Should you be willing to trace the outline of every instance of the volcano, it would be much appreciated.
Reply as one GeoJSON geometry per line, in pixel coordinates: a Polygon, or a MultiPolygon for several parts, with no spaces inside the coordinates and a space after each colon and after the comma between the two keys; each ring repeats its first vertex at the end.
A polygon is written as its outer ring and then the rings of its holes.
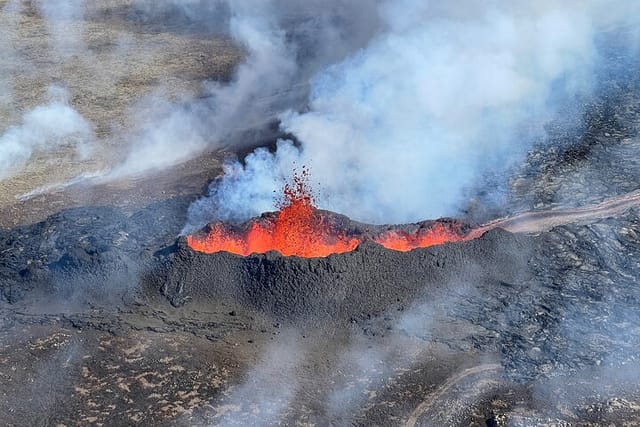
{"type": "Polygon", "coordinates": [[[640,72],[638,7],[629,2],[486,2],[327,0],[304,2],[269,0],[55,2],[17,0],[0,2],[0,176],[0,216],[0,425],[253,426],[277,425],[424,426],[638,425],[640,418],[640,72]],[[273,183],[294,165],[309,164],[279,191],[273,208],[259,210],[255,200],[271,200],[273,183]],[[318,192],[334,198],[335,213],[318,192]],[[327,186],[314,191],[309,176],[327,186]]]}
{"type": "Polygon", "coordinates": [[[194,250],[206,253],[227,252],[244,256],[272,251],[276,251],[285,256],[295,256],[308,258],[323,257],[352,251],[365,241],[372,241],[388,249],[405,252],[418,248],[422,248],[445,243],[461,241],[468,238],[469,227],[461,222],[450,219],[445,219],[401,226],[380,226],[357,223],[342,215],[318,209],[315,205],[312,189],[309,184],[309,170],[303,167],[301,174],[293,173],[292,183],[284,185],[282,198],[278,203],[279,211],[268,213],[237,226],[219,222],[210,223],[205,229],[194,235],[187,236],[187,243],[194,250]]]}

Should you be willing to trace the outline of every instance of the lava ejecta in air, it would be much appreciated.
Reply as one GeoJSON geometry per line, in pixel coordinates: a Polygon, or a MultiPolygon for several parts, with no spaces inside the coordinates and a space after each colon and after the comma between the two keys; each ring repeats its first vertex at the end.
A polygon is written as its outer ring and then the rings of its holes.
{"type": "Polygon", "coordinates": [[[293,183],[284,185],[283,199],[279,204],[279,212],[263,214],[260,218],[255,218],[240,226],[235,226],[220,222],[211,223],[201,232],[187,237],[187,243],[194,250],[205,253],[228,252],[244,256],[272,251],[277,251],[286,256],[313,257],[325,257],[329,255],[352,251],[365,240],[371,240],[389,249],[403,251],[463,240],[467,238],[460,224],[452,221],[442,222],[430,222],[411,233],[400,228],[388,228],[380,232],[362,231],[348,225],[344,217],[319,210],[315,207],[312,193],[308,184],[308,170],[304,167],[300,175],[294,174],[293,183]]]}
{"type": "Polygon", "coordinates": [[[315,257],[325,257],[331,254],[349,252],[356,248],[360,242],[359,238],[339,229],[339,225],[327,215],[315,207],[308,182],[308,170],[303,168],[301,175],[294,174],[292,185],[286,184],[284,188],[284,197],[280,204],[278,213],[266,214],[245,224],[241,230],[222,223],[210,224],[205,236],[188,236],[187,240],[190,247],[195,250],[207,253],[224,251],[246,256],[253,253],[264,253],[274,250],[286,256],[315,257]]]}

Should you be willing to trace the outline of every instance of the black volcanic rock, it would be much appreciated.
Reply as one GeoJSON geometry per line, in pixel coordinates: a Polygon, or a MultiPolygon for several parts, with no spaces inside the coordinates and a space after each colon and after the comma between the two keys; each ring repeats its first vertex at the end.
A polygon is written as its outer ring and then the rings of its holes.
{"type": "Polygon", "coordinates": [[[137,276],[147,268],[154,252],[173,243],[184,222],[184,215],[176,215],[176,211],[185,211],[189,201],[182,197],[151,205],[130,216],[119,209],[110,207],[89,207],[68,209],[35,224],[19,226],[13,229],[0,229],[0,294],[5,300],[15,302],[31,291],[45,292],[53,296],[64,293],[71,294],[97,290],[107,294],[114,294],[133,287],[137,281],[137,276]]]}
{"type": "Polygon", "coordinates": [[[162,274],[155,279],[171,301],[181,300],[187,295],[199,299],[231,299],[253,309],[270,313],[281,319],[293,321],[358,319],[379,315],[395,306],[407,305],[419,297],[425,297],[457,281],[482,283],[488,287],[502,283],[519,283],[528,278],[526,266],[531,252],[531,239],[495,229],[475,241],[448,244],[405,252],[392,251],[372,242],[365,242],[352,252],[319,258],[284,257],[275,252],[244,257],[226,253],[204,254],[191,250],[181,239],[176,251],[165,266],[162,274]]]}
{"type": "MultiPolygon", "coordinates": [[[[115,312],[140,313],[146,320],[126,326],[130,328],[149,328],[157,333],[174,329],[205,335],[213,342],[223,335],[217,323],[190,318],[177,321],[160,321],[167,315],[149,310],[148,301],[160,304],[162,312],[192,307],[199,310],[217,307],[221,315],[217,322],[234,322],[241,329],[252,315],[263,316],[268,321],[258,327],[276,334],[295,326],[303,331],[351,330],[370,340],[389,336],[442,345],[456,354],[491,354],[503,370],[502,378],[524,399],[519,405],[549,408],[548,398],[539,402],[529,397],[537,390],[555,389],[566,383],[578,390],[590,376],[598,374],[613,397],[619,395],[614,382],[625,384],[621,394],[634,396],[637,375],[620,383],[610,372],[635,372],[640,318],[637,313],[640,295],[635,279],[640,276],[640,219],[637,210],[586,225],[566,225],[535,236],[516,235],[496,228],[477,239],[403,252],[389,250],[367,241],[352,252],[321,258],[284,257],[275,252],[245,257],[225,253],[207,254],[192,251],[183,238],[173,238],[182,224],[172,218],[173,204],[159,205],[131,216],[99,207],[62,213],[42,223],[1,231],[0,288],[3,308],[28,305],[32,294],[45,295],[47,300],[85,294],[92,304],[107,300],[115,312]],[[134,306],[120,298],[132,290],[136,293],[134,306]]],[[[28,322],[66,322],[70,327],[122,334],[123,317],[89,310],[85,312],[29,318],[28,322]]],[[[502,391],[483,397],[484,407],[492,407],[498,415],[505,412],[502,391]]],[[[548,409],[562,419],[561,407],[548,409]]]]}

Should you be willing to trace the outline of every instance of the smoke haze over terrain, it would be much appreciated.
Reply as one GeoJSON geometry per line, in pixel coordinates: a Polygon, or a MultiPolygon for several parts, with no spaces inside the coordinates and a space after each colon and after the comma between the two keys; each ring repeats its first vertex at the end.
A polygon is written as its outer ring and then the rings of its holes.
{"type": "MultiPolygon", "coordinates": [[[[214,2],[216,7],[200,2],[165,2],[164,6],[170,5],[181,8],[187,16],[209,17],[212,22],[227,22],[230,36],[245,50],[246,58],[236,70],[231,82],[204,82],[205,100],[188,101],[182,105],[170,105],[145,127],[124,163],[113,171],[113,175],[136,173],[168,166],[192,157],[205,150],[228,146],[228,139],[238,133],[265,126],[284,110],[300,104],[306,92],[307,80],[317,69],[337,60],[365,42],[376,29],[376,16],[366,7],[370,2],[361,0],[354,2],[336,1],[330,2],[314,1],[313,2],[273,1],[214,2]]],[[[247,142],[238,141],[239,146],[247,142]]]]}
{"type": "MultiPolygon", "coordinates": [[[[155,2],[136,0],[123,10],[114,4],[96,5],[80,0],[69,2],[35,2],[32,9],[21,1],[7,2],[3,9],[7,19],[1,48],[12,70],[31,69],[38,64],[30,57],[13,49],[16,44],[10,41],[26,30],[19,14],[35,12],[44,22],[45,35],[41,39],[47,46],[46,59],[53,67],[56,83],[69,89],[69,99],[76,100],[86,88],[64,76],[65,70],[79,64],[95,76],[90,83],[101,94],[107,94],[127,79],[132,71],[146,71],[144,67],[153,66],[166,33],[194,40],[210,38],[231,39],[245,57],[227,79],[215,75],[201,81],[195,91],[180,92],[169,88],[174,82],[156,81],[151,92],[135,99],[128,105],[112,107],[127,115],[127,123],[99,123],[102,147],[117,147],[106,162],[101,159],[93,163],[107,163],[96,169],[89,166],[72,182],[76,182],[84,176],[91,176],[96,181],[106,181],[161,171],[206,152],[225,147],[246,146],[255,142],[236,137],[244,132],[267,128],[288,108],[302,108],[306,101],[309,79],[319,70],[349,55],[362,46],[380,29],[381,22],[371,1],[315,1],[302,3],[289,0],[214,2],[178,0],[155,2]],[[146,29],[140,34],[122,34],[107,41],[98,40],[91,30],[92,20],[99,22],[120,16],[146,29]],[[111,67],[106,55],[119,56],[123,62],[111,67]],[[161,38],[147,39],[144,31],[160,33],[161,38]],[[101,50],[105,45],[95,43],[107,43],[106,54],[101,50]]],[[[3,75],[0,81],[0,102],[9,105],[14,84],[10,75],[3,75]]],[[[184,62],[204,59],[189,57],[190,52],[185,52],[184,62]]],[[[105,149],[95,155],[104,157],[105,149]]]]}
{"type": "MultiPolygon", "coordinates": [[[[112,125],[110,139],[119,141],[117,152],[103,167],[84,170],[72,183],[87,177],[101,182],[160,171],[207,151],[244,146],[243,131],[265,128],[278,119],[281,131],[294,137],[296,141],[280,140],[275,151],[260,148],[241,161],[227,163],[225,177],[211,184],[209,196],[193,204],[185,231],[196,229],[213,219],[240,221],[275,208],[273,192],[279,190],[296,165],[308,165],[317,186],[319,206],[368,222],[404,222],[457,214],[466,193],[487,172],[503,174],[544,134],[544,125],[559,107],[589,93],[600,58],[594,42],[601,31],[634,23],[634,4],[593,1],[581,4],[545,2],[534,5],[495,3],[480,7],[463,2],[429,3],[415,1],[299,2],[285,0],[225,2],[166,0],[160,3],[138,0],[132,3],[135,18],[148,25],[165,25],[177,31],[207,35],[228,35],[243,50],[244,58],[228,81],[202,80],[198,97],[170,94],[160,81],[153,92],[126,107],[134,127],[112,125]]],[[[90,62],[97,57],[86,37],[81,18],[97,13],[88,3],[78,0],[71,2],[36,2],[36,7],[47,22],[52,52],[61,59],[90,62]]],[[[10,59],[33,66],[12,50],[10,24],[1,49],[10,59]]],[[[10,104],[13,90],[10,77],[0,78],[0,102],[10,104]]],[[[10,152],[29,157],[35,143],[19,144],[19,150],[5,142],[5,160],[10,152]]],[[[126,56],[140,39],[122,38],[115,41],[116,50],[126,56]]],[[[118,71],[101,71],[102,84],[119,81],[118,71]]],[[[20,11],[21,2],[7,2],[4,11],[20,11]]],[[[77,95],[67,82],[61,81],[72,100],[77,95]]],[[[10,173],[15,173],[24,162],[18,160],[10,173]]]]}
{"type": "MultiPolygon", "coordinates": [[[[467,425],[468,411],[492,407],[510,415],[533,411],[530,420],[544,419],[553,409],[575,422],[591,416],[578,410],[608,395],[640,396],[638,288],[635,283],[640,275],[640,183],[640,62],[637,57],[640,4],[597,0],[554,2],[375,0],[208,0],[0,1],[0,193],[7,193],[0,207],[0,317],[0,344],[9,349],[0,356],[0,420],[37,423],[44,413],[51,425],[80,423],[129,424],[225,425],[318,424],[386,425],[419,419],[438,425],[467,425]],[[284,183],[307,166],[318,206],[371,223],[404,223],[451,215],[462,230],[472,230],[468,240],[404,252],[389,250],[364,237],[352,251],[321,257],[282,256],[275,251],[245,256],[199,252],[177,234],[195,231],[214,219],[236,223],[275,209],[284,183]],[[476,196],[502,201],[504,209],[477,228],[461,213],[476,196]],[[496,176],[496,186],[485,185],[486,174],[496,176]],[[212,182],[225,155],[224,173],[212,182]],[[451,421],[438,423],[437,410],[451,421]]],[[[412,233],[433,223],[373,228],[325,211],[351,233],[361,228],[412,233]]],[[[490,415],[472,414],[482,424],[490,415]]]]}
{"type": "Polygon", "coordinates": [[[377,223],[404,222],[455,214],[464,191],[486,172],[506,172],[544,132],[543,126],[561,104],[591,92],[591,77],[598,66],[598,54],[594,41],[601,30],[630,23],[634,7],[620,3],[610,6],[604,2],[514,4],[496,3],[476,7],[464,2],[440,4],[409,1],[380,3],[378,10],[385,27],[363,50],[325,69],[312,78],[308,112],[289,111],[281,115],[281,129],[295,136],[297,143],[281,140],[274,154],[259,148],[241,163],[228,163],[225,177],[211,185],[211,196],[194,204],[188,229],[198,228],[211,219],[240,221],[275,208],[273,194],[290,174],[294,164],[310,166],[313,181],[318,181],[320,207],[344,213],[358,220],[377,223]]]}
{"type": "Polygon", "coordinates": [[[24,115],[22,123],[8,128],[0,137],[0,179],[6,178],[26,164],[34,153],[35,150],[55,150],[65,146],[69,146],[76,151],[79,156],[86,157],[90,149],[89,145],[93,137],[92,126],[78,112],[68,105],[64,89],[53,87],[48,91],[51,99],[49,103],[35,108],[24,115]]]}

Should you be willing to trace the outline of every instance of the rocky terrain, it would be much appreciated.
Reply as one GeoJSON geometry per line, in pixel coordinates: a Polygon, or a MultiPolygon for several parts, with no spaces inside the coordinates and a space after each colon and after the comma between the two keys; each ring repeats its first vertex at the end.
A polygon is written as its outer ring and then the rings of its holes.
{"type": "Polygon", "coordinates": [[[127,215],[114,208],[82,208],[64,211],[39,224],[3,230],[2,309],[3,418],[10,424],[20,424],[26,419],[40,424],[95,423],[247,424],[272,417],[286,423],[425,424],[482,425],[487,422],[527,425],[549,422],[590,425],[638,419],[637,300],[639,211],[633,208],[613,218],[594,219],[585,225],[561,225],[535,236],[515,235],[497,228],[474,240],[400,253],[367,242],[351,253],[315,259],[286,258],[274,253],[244,257],[223,253],[210,255],[193,252],[177,234],[182,222],[174,213],[187,203],[179,198],[127,215]]]}
{"type": "MultiPolygon", "coordinates": [[[[486,191],[476,191],[459,219],[478,234],[471,240],[398,253],[367,241],[353,251],[324,258],[284,257],[274,252],[243,257],[227,253],[204,254],[191,250],[181,235],[190,204],[219,172],[223,153],[215,150],[153,174],[100,183],[89,180],[22,199],[15,198],[46,183],[55,169],[55,179],[69,177],[88,165],[66,161],[62,152],[36,158],[24,172],[0,182],[0,406],[2,425],[381,425],[429,426],[640,425],[640,316],[637,309],[640,299],[640,205],[636,191],[640,188],[639,83],[636,56],[610,56],[594,93],[557,113],[545,133],[507,177],[487,177],[479,186],[499,190],[503,196],[497,203],[486,191]]],[[[110,124],[127,120],[125,104],[153,90],[157,78],[179,93],[197,93],[197,80],[216,76],[223,81],[242,54],[225,36],[177,21],[136,8],[135,2],[113,1],[96,6],[87,14],[97,61],[76,58],[65,68],[36,56],[36,66],[23,75],[7,61],[1,71],[16,74],[20,108],[3,108],[2,119],[38,103],[49,81],[44,76],[79,75],[80,98],[72,104],[94,120],[107,152],[117,151],[110,124]],[[162,46],[133,66],[106,97],[103,86],[91,84],[93,67],[112,62],[108,40],[130,35],[162,46]],[[186,50],[201,60],[174,59],[186,50]]],[[[22,54],[45,49],[32,46],[46,25],[31,6],[18,14],[22,54]]],[[[247,146],[273,143],[273,134],[260,127],[247,146]]],[[[1,0],[2,14],[13,14],[1,0]]]]}

